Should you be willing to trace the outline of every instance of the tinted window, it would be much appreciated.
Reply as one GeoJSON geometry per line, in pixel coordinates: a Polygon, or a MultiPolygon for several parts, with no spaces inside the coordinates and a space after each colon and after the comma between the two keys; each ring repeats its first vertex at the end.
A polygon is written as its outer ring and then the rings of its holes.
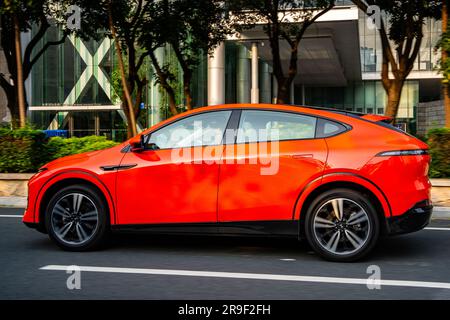
{"type": "Polygon", "coordinates": [[[329,120],[324,119],[320,119],[318,120],[316,138],[321,138],[333,136],[345,131],[346,131],[346,127],[343,125],[339,123],[329,120]]]}
{"type": "Polygon", "coordinates": [[[264,111],[244,110],[241,115],[237,139],[237,143],[263,141],[287,140],[304,139],[314,138],[315,134],[317,118],[291,113],[271,111],[264,111]]]}
{"type": "Polygon", "coordinates": [[[208,146],[220,144],[222,140],[227,123],[231,114],[231,111],[218,111],[216,112],[210,112],[188,117],[166,126],[152,133],[147,139],[146,144],[153,143],[159,148],[164,149],[198,146],[208,146]]]}

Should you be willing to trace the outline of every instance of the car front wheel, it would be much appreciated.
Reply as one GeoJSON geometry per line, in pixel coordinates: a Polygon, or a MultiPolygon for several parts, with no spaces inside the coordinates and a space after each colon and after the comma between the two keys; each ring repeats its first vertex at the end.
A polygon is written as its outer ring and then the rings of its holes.
{"type": "Polygon", "coordinates": [[[98,191],[91,187],[86,185],[72,185],[64,188],[57,192],[49,201],[46,212],[46,226],[50,238],[65,250],[74,251],[83,251],[95,249],[103,244],[108,232],[108,224],[107,206],[103,198],[98,191]]]}
{"type": "Polygon", "coordinates": [[[328,260],[335,261],[354,261],[362,258],[372,250],[378,240],[380,228],[376,210],[374,206],[366,195],[351,189],[343,189],[338,189],[330,190],[318,196],[311,204],[307,211],[305,221],[305,229],[306,237],[310,245],[319,255],[328,260]]]}

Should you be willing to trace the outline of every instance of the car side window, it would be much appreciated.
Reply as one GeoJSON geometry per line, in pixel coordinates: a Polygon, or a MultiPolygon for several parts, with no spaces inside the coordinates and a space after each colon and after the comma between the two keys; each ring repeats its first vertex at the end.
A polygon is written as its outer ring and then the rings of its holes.
{"type": "Polygon", "coordinates": [[[237,143],[285,140],[310,139],[315,137],[317,118],[298,114],[284,112],[272,111],[244,110],[241,115],[237,137],[237,143]]]}
{"type": "Polygon", "coordinates": [[[185,147],[204,146],[209,146],[221,144],[226,127],[232,111],[214,111],[187,117],[166,126],[152,133],[145,138],[146,145],[155,144],[157,148],[162,149],[181,148],[185,147]]]}
{"type": "Polygon", "coordinates": [[[333,136],[343,132],[347,130],[347,128],[343,125],[337,122],[326,119],[319,119],[317,124],[317,128],[316,137],[319,138],[324,138],[333,136]]]}

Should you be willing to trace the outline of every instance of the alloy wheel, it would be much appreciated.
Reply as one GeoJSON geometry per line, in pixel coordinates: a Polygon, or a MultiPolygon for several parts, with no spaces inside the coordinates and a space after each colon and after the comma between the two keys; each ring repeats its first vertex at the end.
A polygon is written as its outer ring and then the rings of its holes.
{"type": "Polygon", "coordinates": [[[99,215],[97,207],[89,197],[80,193],[70,193],[65,195],[56,202],[51,213],[51,222],[55,235],[62,241],[67,244],[78,245],[82,244],[90,240],[96,232],[99,224],[99,215]]]}
{"type": "Polygon", "coordinates": [[[322,248],[335,255],[349,255],[358,251],[366,244],[369,238],[371,230],[371,224],[368,213],[359,204],[352,200],[345,198],[335,198],[327,201],[315,212],[313,219],[313,228],[315,238],[322,248]]]}

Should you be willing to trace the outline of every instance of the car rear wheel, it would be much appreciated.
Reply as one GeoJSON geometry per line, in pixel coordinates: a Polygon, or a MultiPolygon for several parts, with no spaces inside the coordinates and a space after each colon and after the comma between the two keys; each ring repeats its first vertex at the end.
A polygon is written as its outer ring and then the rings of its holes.
{"type": "Polygon", "coordinates": [[[316,198],[311,204],[307,211],[305,221],[305,231],[306,237],[310,245],[319,255],[328,260],[335,261],[354,261],[362,258],[372,250],[378,240],[380,229],[376,209],[367,196],[354,190],[341,188],[327,191],[316,198]]]}
{"type": "Polygon", "coordinates": [[[95,249],[101,246],[104,242],[108,233],[108,213],[107,206],[103,198],[98,191],[91,187],[86,185],[74,185],[63,188],[52,197],[47,206],[45,223],[50,238],[65,250],[74,251],[83,251],[95,249]]]}

